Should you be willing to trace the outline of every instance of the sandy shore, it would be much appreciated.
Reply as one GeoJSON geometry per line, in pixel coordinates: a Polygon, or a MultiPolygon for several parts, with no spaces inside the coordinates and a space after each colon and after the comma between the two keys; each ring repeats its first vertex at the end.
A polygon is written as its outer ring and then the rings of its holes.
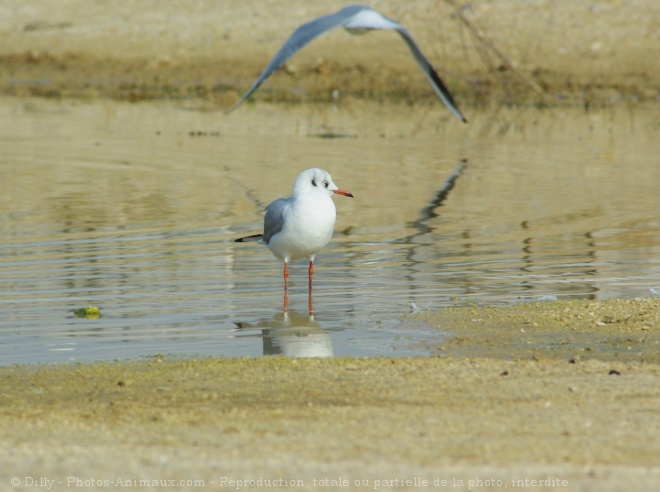
{"type": "MultiPolygon", "coordinates": [[[[484,359],[356,359],[304,360],[269,358],[259,359],[132,362],[44,368],[2,369],[2,440],[3,484],[17,476],[25,486],[27,477],[41,476],[56,481],[55,490],[65,489],[70,476],[85,480],[150,479],[203,480],[208,487],[220,487],[222,478],[256,481],[259,477],[301,479],[314,490],[313,481],[328,478],[367,481],[373,491],[376,480],[421,479],[500,480],[511,488],[513,479],[542,480],[552,476],[566,483],[550,490],[652,490],[660,481],[657,408],[660,403],[660,368],[657,364],[589,361],[572,364],[566,361],[507,361],[484,359]]],[[[417,487],[381,486],[380,490],[413,490],[417,487]]],[[[445,489],[466,490],[452,485],[445,489]]]]}
{"type": "MultiPolygon", "coordinates": [[[[116,5],[78,0],[54,3],[44,0],[0,6],[0,92],[11,94],[56,97],[107,97],[132,100],[159,98],[203,98],[228,107],[250,86],[285,39],[301,23],[345,6],[345,2],[333,1],[290,2],[277,0],[255,2],[171,1],[147,0],[116,5]]],[[[660,15],[655,0],[591,2],[583,0],[562,5],[549,0],[535,1],[471,2],[423,0],[412,3],[378,0],[369,5],[405,24],[462,105],[504,100],[509,102],[606,104],[620,99],[655,100],[660,93],[660,65],[649,61],[660,59],[660,15]]],[[[435,99],[404,44],[395,33],[379,32],[357,37],[338,30],[325,35],[297,55],[257,93],[256,98],[286,100],[330,100],[333,88],[345,94],[363,98],[421,101],[435,99]]]]}
{"type": "MultiPolygon", "coordinates": [[[[294,360],[283,358],[223,360],[153,360],[57,366],[16,366],[0,368],[0,482],[3,488],[102,489],[128,484],[155,491],[174,484],[138,481],[174,481],[179,489],[433,490],[654,490],[660,488],[660,299],[622,301],[526,304],[505,308],[456,308],[423,315],[435,326],[456,335],[440,347],[438,358],[294,360]]],[[[58,97],[104,97],[132,100],[196,97],[227,107],[251,84],[292,28],[310,18],[341,7],[343,2],[284,2],[149,1],[112,4],[82,0],[55,2],[41,0],[0,6],[0,92],[12,95],[58,97]]],[[[660,48],[659,13],[656,0],[559,4],[549,1],[469,2],[457,11],[452,3],[376,1],[371,5],[406,24],[462,104],[476,104],[506,97],[517,102],[607,104],[613,100],[655,100],[660,88],[660,48]],[[509,67],[492,47],[506,55],[509,67]]],[[[335,87],[355,97],[430,100],[434,98],[400,40],[391,33],[375,33],[358,39],[337,31],[299,55],[259,91],[257,99],[311,100],[328,98],[335,87]]]]}
{"type": "Polygon", "coordinates": [[[557,302],[498,308],[457,308],[426,315],[429,321],[453,330],[456,337],[446,343],[445,351],[479,353],[479,357],[454,356],[398,359],[290,359],[284,358],[173,360],[157,358],[144,361],[46,366],[13,366],[0,369],[0,455],[3,465],[0,483],[16,482],[25,488],[37,479],[50,480],[54,491],[78,485],[100,489],[141,480],[201,481],[182,487],[257,490],[266,486],[250,480],[281,480],[276,489],[289,488],[294,480],[304,484],[296,489],[327,490],[465,490],[471,489],[568,490],[653,490],[660,482],[660,419],[660,366],[658,359],[660,299],[635,301],[557,302]],[[529,349],[532,337],[548,337],[547,347],[529,349]],[[588,350],[623,338],[627,341],[609,350],[588,350]],[[324,480],[348,480],[347,485],[320,486],[324,480]]]}

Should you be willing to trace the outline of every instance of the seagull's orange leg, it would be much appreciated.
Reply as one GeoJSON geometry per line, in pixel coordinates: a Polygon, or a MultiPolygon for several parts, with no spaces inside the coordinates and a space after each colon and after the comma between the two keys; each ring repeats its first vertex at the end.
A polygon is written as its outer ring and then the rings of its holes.
{"type": "Polygon", "coordinates": [[[309,285],[309,290],[311,293],[312,289],[312,279],[314,271],[313,262],[313,260],[310,260],[309,269],[308,267],[309,285]]]}
{"type": "Polygon", "coordinates": [[[313,308],[312,287],[312,281],[314,269],[313,266],[313,260],[310,260],[309,269],[308,268],[309,284],[309,293],[308,291],[309,297],[308,302],[310,317],[313,313],[313,308]]]}
{"type": "Polygon", "coordinates": [[[288,304],[287,284],[288,278],[288,263],[286,260],[284,263],[284,269],[283,273],[284,279],[284,289],[283,310],[285,314],[287,312],[288,304]]]}

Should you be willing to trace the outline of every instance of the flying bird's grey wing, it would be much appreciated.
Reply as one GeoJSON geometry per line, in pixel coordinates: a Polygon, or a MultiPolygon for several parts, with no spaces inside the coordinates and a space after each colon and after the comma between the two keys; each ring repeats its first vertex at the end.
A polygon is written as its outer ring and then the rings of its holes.
{"type": "Polygon", "coordinates": [[[240,106],[267,78],[287,61],[292,56],[310,42],[322,34],[344,24],[349,19],[365,8],[357,5],[350,5],[332,14],[326,15],[301,25],[295,30],[272,59],[259,77],[250,88],[227,113],[231,112],[240,106]]]}
{"type": "Polygon", "coordinates": [[[288,207],[289,199],[280,198],[270,203],[266,208],[266,213],[264,219],[264,223],[263,242],[267,245],[272,237],[281,231],[284,225],[284,219],[285,211],[288,207]]]}
{"type": "Polygon", "coordinates": [[[436,93],[443,102],[458,119],[464,122],[468,122],[458,109],[456,104],[451,94],[430,63],[421,51],[415,42],[412,37],[404,27],[402,26],[396,29],[406,43],[424,74],[433,87],[436,93]]]}

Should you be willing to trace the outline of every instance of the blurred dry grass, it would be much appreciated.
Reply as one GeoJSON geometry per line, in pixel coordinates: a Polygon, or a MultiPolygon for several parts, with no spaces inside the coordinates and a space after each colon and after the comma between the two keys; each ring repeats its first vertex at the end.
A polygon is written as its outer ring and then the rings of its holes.
{"type": "MultiPolygon", "coordinates": [[[[152,0],[129,4],[99,4],[76,0],[55,3],[37,0],[26,6],[6,7],[0,26],[0,93],[52,97],[107,97],[124,100],[202,98],[227,106],[248,88],[292,30],[303,22],[341,7],[344,2],[307,2],[303,5],[277,0],[254,2],[171,1],[159,2],[152,0]]],[[[660,91],[660,64],[648,62],[660,58],[660,12],[654,0],[558,3],[550,0],[527,2],[510,0],[501,2],[444,0],[424,0],[413,3],[377,0],[370,5],[406,25],[460,102],[465,105],[491,102],[551,104],[558,102],[605,103],[617,98],[656,99],[660,91]]],[[[267,81],[254,97],[271,100],[329,100],[334,88],[353,96],[379,100],[430,101],[435,97],[399,37],[386,31],[355,37],[338,30],[328,33],[297,54],[286,67],[267,81]]]]}

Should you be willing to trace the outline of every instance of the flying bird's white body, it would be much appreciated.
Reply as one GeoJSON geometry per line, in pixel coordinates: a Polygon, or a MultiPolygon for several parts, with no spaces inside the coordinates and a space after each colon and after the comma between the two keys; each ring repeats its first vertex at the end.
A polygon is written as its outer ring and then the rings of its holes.
{"type": "Polygon", "coordinates": [[[343,27],[352,34],[364,34],[371,30],[394,30],[401,27],[401,25],[385,17],[374,10],[365,7],[346,22],[343,27]]]}

